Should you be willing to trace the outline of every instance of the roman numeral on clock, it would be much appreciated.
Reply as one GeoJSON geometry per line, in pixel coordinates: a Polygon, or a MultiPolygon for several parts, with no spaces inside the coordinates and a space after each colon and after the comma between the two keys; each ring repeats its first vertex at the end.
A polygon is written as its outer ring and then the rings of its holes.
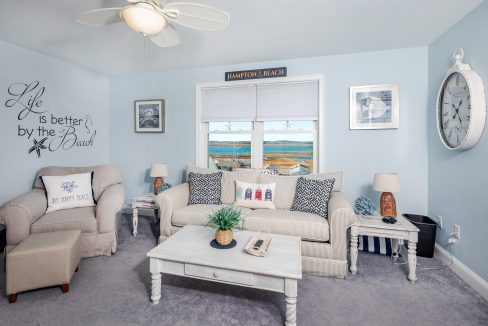
{"type": "Polygon", "coordinates": [[[446,120],[443,125],[444,129],[448,128],[449,122],[449,120],[446,120]]]}

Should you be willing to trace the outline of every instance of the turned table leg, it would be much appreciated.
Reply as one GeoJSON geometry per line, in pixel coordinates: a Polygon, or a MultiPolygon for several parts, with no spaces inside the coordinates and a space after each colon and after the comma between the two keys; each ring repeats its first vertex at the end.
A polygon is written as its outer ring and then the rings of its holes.
{"type": "Polygon", "coordinates": [[[152,280],[151,289],[151,299],[153,304],[158,304],[160,300],[161,296],[161,273],[157,272],[158,273],[152,273],[151,276],[152,280]]]}
{"type": "Polygon", "coordinates": [[[408,245],[408,260],[409,270],[408,279],[413,283],[417,280],[416,273],[416,265],[417,261],[416,250],[417,243],[415,242],[410,242],[409,240],[408,245]]]}
{"type": "Polygon", "coordinates": [[[392,238],[391,240],[392,242],[392,256],[394,260],[397,260],[398,258],[398,251],[399,239],[392,238]]]}
{"type": "Polygon", "coordinates": [[[285,279],[285,299],[286,303],[285,318],[285,326],[297,326],[296,318],[296,314],[297,310],[296,306],[297,300],[297,280],[291,279],[285,279]]]}
{"type": "Polygon", "coordinates": [[[357,270],[358,247],[358,237],[357,228],[352,227],[351,230],[350,252],[351,263],[350,270],[352,274],[356,274],[357,270]]]}
{"type": "Polygon", "coordinates": [[[133,215],[132,219],[133,227],[133,236],[135,236],[137,235],[138,219],[138,211],[137,207],[133,207],[133,215]]]}

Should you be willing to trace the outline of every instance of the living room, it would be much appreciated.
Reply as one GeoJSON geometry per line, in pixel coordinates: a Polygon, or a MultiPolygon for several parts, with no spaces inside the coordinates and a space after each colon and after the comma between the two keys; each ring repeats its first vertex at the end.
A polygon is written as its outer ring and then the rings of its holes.
{"type": "MultiPolygon", "coordinates": [[[[1,205],[31,190],[38,170],[49,166],[89,166],[113,164],[120,167],[124,194],[115,232],[117,247],[114,255],[83,258],[66,294],[53,288],[19,292],[16,304],[8,304],[5,273],[0,273],[2,319],[14,324],[177,324],[182,325],[219,324],[272,325],[285,322],[285,299],[277,293],[173,276],[163,273],[160,304],[152,306],[148,252],[158,244],[160,226],[141,211],[137,235],[133,237],[132,199],[152,192],[151,164],[164,162],[168,171],[163,179],[175,188],[186,181],[186,164],[208,168],[207,133],[201,133],[202,88],[268,82],[264,79],[225,81],[225,73],[286,66],[286,77],[275,78],[280,82],[311,78],[318,81],[320,110],[315,125],[313,171],[317,173],[343,171],[342,192],[352,207],[359,196],[369,197],[379,209],[381,193],[373,189],[375,173],[397,172],[402,189],[395,194],[398,217],[405,213],[425,215],[443,224],[437,231],[434,259],[419,258],[415,285],[407,280],[408,268],[384,255],[359,252],[357,275],[348,272],[346,279],[311,275],[304,271],[298,286],[296,323],[300,325],[348,324],[383,325],[387,323],[401,325],[413,322],[421,325],[446,324],[482,325],[488,323],[488,264],[482,247],[487,206],[482,194],[488,180],[483,170],[488,156],[486,131],[469,150],[448,150],[438,134],[436,106],[440,88],[453,62],[453,54],[463,48],[463,61],[478,73],[485,86],[488,79],[487,58],[488,4],[483,0],[453,1],[412,1],[405,3],[377,0],[365,5],[362,1],[308,1],[301,3],[286,1],[248,1],[241,3],[218,0],[192,1],[220,9],[231,15],[226,31],[204,32],[173,23],[181,38],[179,45],[161,48],[120,22],[95,28],[77,23],[74,18],[86,10],[130,5],[123,1],[46,2],[24,1],[5,1],[0,4],[0,117],[0,133],[5,148],[0,163],[1,205]],[[398,125],[392,128],[351,128],[351,90],[359,86],[398,85],[398,125]],[[146,133],[136,131],[135,101],[163,100],[164,132],[146,133]],[[455,224],[461,227],[460,239],[450,242],[455,224]],[[64,316],[56,315],[62,306],[64,316]]],[[[402,247],[399,260],[407,262],[407,249],[402,247]]]]}

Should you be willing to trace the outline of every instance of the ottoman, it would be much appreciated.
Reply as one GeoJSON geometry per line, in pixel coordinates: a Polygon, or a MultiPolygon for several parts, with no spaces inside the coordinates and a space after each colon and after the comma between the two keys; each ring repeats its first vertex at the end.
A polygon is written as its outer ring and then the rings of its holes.
{"type": "Polygon", "coordinates": [[[6,261],[6,292],[9,298],[9,303],[14,303],[19,292],[45,287],[60,285],[63,293],[68,292],[70,281],[81,260],[81,231],[77,230],[43,233],[29,235],[28,237],[7,254],[6,261]]]}

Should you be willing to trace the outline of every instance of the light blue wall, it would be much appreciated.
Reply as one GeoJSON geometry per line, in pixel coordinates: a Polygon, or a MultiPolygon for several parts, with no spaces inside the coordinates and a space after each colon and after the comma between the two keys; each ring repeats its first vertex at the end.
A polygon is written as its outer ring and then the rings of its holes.
{"type": "Polygon", "coordinates": [[[452,66],[451,56],[456,49],[463,48],[465,53],[464,61],[470,64],[475,71],[479,73],[486,87],[488,86],[488,4],[486,1],[429,47],[429,215],[434,216],[440,215],[444,217],[444,229],[439,232],[437,239],[438,243],[445,247],[450,233],[453,232],[453,223],[461,225],[461,241],[452,247],[453,254],[466,265],[484,279],[488,281],[488,261],[484,246],[486,242],[488,226],[488,202],[487,198],[488,176],[488,134],[486,130],[477,146],[467,151],[449,151],[443,147],[436,131],[435,103],[438,90],[447,70],[452,66]]]}
{"type": "MultiPolygon", "coordinates": [[[[83,165],[108,163],[109,153],[108,137],[109,133],[109,79],[103,76],[49,57],[0,41],[0,137],[1,141],[0,160],[0,204],[13,197],[31,189],[36,171],[41,167],[49,165],[83,165]],[[92,146],[81,148],[76,146],[68,150],[42,150],[40,159],[35,152],[28,154],[28,149],[32,147],[34,137],[39,141],[43,138],[33,134],[30,138],[18,136],[18,126],[25,128],[37,128],[41,126],[53,130],[58,136],[61,126],[50,124],[51,114],[57,117],[71,116],[75,118],[83,118],[87,115],[91,116],[93,125],[87,124],[90,130],[86,129],[83,123],[78,126],[76,132],[78,140],[89,139],[92,131],[97,130],[92,146]],[[24,120],[18,121],[18,114],[22,110],[20,102],[10,108],[6,107],[5,102],[14,97],[8,94],[9,86],[14,83],[28,83],[37,81],[46,88],[42,98],[43,103],[38,110],[46,111],[47,123],[40,123],[38,114],[31,113],[24,120]]],[[[22,98],[22,102],[26,104],[33,92],[22,98]]],[[[46,145],[52,140],[53,136],[44,141],[46,145]]]]}
{"type": "Polygon", "coordinates": [[[371,189],[374,172],[386,171],[399,172],[401,177],[402,191],[396,196],[400,212],[427,213],[427,122],[428,52],[426,47],[399,50],[332,56],[228,66],[223,66],[143,74],[112,78],[110,84],[110,161],[122,165],[127,187],[127,198],[149,192],[152,180],[147,177],[147,170],[153,162],[168,162],[170,171],[169,182],[179,184],[186,163],[195,162],[195,84],[223,81],[225,71],[278,66],[288,66],[288,76],[312,74],[325,74],[324,86],[326,131],[325,150],[327,171],[340,170],[345,171],[344,190],[351,200],[362,194],[367,194],[371,197],[379,197],[371,189]],[[400,85],[400,128],[396,130],[349,130],[349,86],[387,84],[394,83],[400,85]],[[165,98],[166,104],[166,134],[135,134],[133,100],[165,98]]]}

